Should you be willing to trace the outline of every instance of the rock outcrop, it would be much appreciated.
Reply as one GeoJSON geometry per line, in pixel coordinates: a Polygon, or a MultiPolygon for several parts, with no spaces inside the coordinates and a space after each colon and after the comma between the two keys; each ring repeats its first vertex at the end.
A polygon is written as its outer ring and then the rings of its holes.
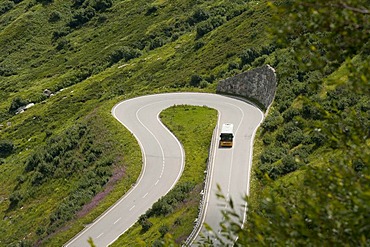
{"type": "Polygon", "coordinates": [[[228,94],[242,97],[252,101],[258,104],[263,110],[267,109],[272,102],[274,98],[276,90],[277,85],[277,81],[275,71],[272,67],[268,65],[264,65],[264,66],[247,71],[230,78],[225,79],[220,81],[217,87],[217,93],[224,94],[228,94]]]}

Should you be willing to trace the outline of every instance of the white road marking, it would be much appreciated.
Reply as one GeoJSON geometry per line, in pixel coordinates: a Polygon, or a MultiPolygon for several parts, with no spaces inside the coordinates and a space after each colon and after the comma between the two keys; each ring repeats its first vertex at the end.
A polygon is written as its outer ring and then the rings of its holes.
{"type": "Polygon", "coordinates": [[[147,192],[142,198],[145,198],[148,194],[147,192]]]}
{"type": "Polygon", "coordinates": [[[135,208],[135,204],[134,206],[133,206],[128,210],[130,211],[135,208]]]}
{"type": "Polygon", "coordinates": [[[101,234],[97,236],[97,239],[101,237],[104,233],[101,233],[101,234]]]}
{"type": "Polygon", "coordinates": [[[159,181],[158,179],[155,184],[156,186],[159,182],[159,181]]]}
{"type": "Polygon", "coordinates": [[[113,223],[115,224],[122,219],[120,218],[118,219],[113,223]]]}

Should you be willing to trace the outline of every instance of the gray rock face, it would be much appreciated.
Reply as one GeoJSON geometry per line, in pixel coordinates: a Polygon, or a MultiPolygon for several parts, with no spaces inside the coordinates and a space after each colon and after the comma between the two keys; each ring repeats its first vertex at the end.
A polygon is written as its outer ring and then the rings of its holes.
{"type": "Polygon", "coordinates": [[[237,75],[233,77],[225,79],[220,81],[217,87],[217,93],[234,95],[246,98],[257,103],[265,109],[271,104],[274,98],[276,90],[277,82],[275,71],[272,67],[268,65],[264,65],[264,66],[257,68],[251,70],[237,75]]]}

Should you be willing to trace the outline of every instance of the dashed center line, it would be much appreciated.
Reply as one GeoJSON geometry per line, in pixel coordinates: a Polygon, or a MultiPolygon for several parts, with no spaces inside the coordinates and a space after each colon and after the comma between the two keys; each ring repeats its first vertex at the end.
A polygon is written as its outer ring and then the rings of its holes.
{"type": "Polygon", "coordinates": [[[159,182],[159,181],[158,179],[155,184],[156,186],[159,182]]]}
{"type": "Polygon", "coordinates": [[[113,223],[115,224],[122,219],[120,218],[118,219],[113,223]]]}
{"type": "Polygon", "coordinates": [[[101,237],[104,233],[101,233],[101,234],[97,236],[97,239],[101,237]]]}
{"type": "Polygon", "coordinates": [[[135,204],[134,206],[133,206],[128,210],[130,211],[135,208],[135,204]]]}
{"type": "Polygon", "coordinates": [[[147,192],[142,198],[145,198],[148,194],[147,192]]]}

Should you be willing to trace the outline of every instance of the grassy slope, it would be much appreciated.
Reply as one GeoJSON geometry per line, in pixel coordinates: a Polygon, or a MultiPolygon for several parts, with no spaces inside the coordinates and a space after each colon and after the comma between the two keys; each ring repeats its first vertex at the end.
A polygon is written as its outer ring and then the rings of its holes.
{"type": "MultiPolygon", "coordinates": [[[[94,119],[98,124],[91,124],[90,131],[94,134],[101,132],[101,125],[107,126],[105,134],[97,143],[119,143],[105,153],[116,157],[114,166],[126,169],[126,175],[117,183],[113,193],[99,208],[73,225],[73,230],[62,232],[43,243],[61,243],[65,241],[106,208],[128,188],[135,179],[140,169],[140,154],[133,137],[109,116],[111,107],[120,100],[146,94],[174,91],[197,91],[214,92],[217,80],[268,62],[276,68],[280,80],[277,94],[264,130],[259,132],[254,150],[254,163],[260,168],[260,155],[275,146],[284,148],[288,155],[296,155],[300,169],[282,176],[273,183],[277,186],[265,187],[255,175],[251,195],[262,195],[261,190],[272,190],[288,183],[294,195],[299,192],[295,189],[300,183],[299,177],[305,173],[305,164],[318,164],[326,162],[319,157],[328,157],[326,144],[308,153],[302,148],[309,148],[312,127],[321,122],[303,114],[304,96],[314,101],[316,96],[323,97],[326,91],[335,87],[325,85],[321,91],[310,87],[314,84],[319,83],[323,76],[311,71],[302,77],[295,68],[296,62],[287,49],[277,49],[270,55],[257,54],[257,59],[249,64],[239,67],[241,53],[250,48],[259,49],[270,44],[266,33],[270,17],[264,1],[240,1],[240,6],[244,6],[244,12],[227,21],[200,39],[196,38],[196,25],[186,25],[187,21],[197,8],[210,11],[219,3],[231,6],[230,1],[125,1],[115,0],[112,8],[97,15],[81,27],[73,29],[63,37],[53,41],[53,33],[66,29],[66,23],[72,18],[74,10],[69,1],[54,0],[52,4],[37,4],[30,0],[24,0],[0,16],[0,73],[6,72],[12,75],[0,76],[0,121],[1,127],[0,140],[11,140],[16,146],[11,156],[1,158],[0,169],[0,220],[0,241],[9,245],[22,241],[32,243],[46,236],[42,233],[36,234],[35,224],[47,228],[50,215],[58,207],[60,199],[69,195],[79,180],[77,175],[61,180],[54,180],[39,187],[37,196],[28,198],[9,211],[9,199],[20,180],[27,179],[20,187],[25,192],[32,178],[24,172],[25,160],[48,140],[47,132],[54,136],[65,135],[65,130],[79,123],[94,119]],[[129,61],[121,60],[110,65],[110,54],[125,46],[134,47],[145,46],[141,51],[142,55],[129,61]],[[8,113],[9,106],[16,95],[37,105],[25,112],[15,116],[8,113]],[[299,135],[291,136],[284,141],[276,141],[277,137],[282,139],[294,122],[299,123],[302,131],[294,129],[299,135]],[[68,88],[51,98],[45,99],[41,94],[44,88],[57,89],[68,88]],[[200,87],[192,87],[188,84],[195,73],[208,81],[200,87]],[[149,48],[155,37],[162,39],[164,45],[154,49],[149,48]],[[49,22],[50,13],[58,11],[61,17],[59,21],[49,22]],[[302,138],[308,142],[293,144],[290,137],[302,138]],[[157,11],[147,14],[154,6],[157,11]],[[42,211],[45,217],[38,217],[42,211]],[[169,29],[170,35],[164,35],[169,29]],[[49,196],[56,191],[57,195],[49,196]]],[[[282,166],[285,154],[264,165],[268,168],[282,166]]],[[[338,81],[345,81],[345,71],[339,70],[331,76],[338,81]]],[[[153,230],[152,240],[158,237],[158,232],[153,230]]],[[[137,241],[125,236],[123,241],[137,241]]],[[[71,226],[75,220],[65,225],[71,226]]],[[[258,196],[254,201],[258,204],[258,196]]]]}
{"type": "MultiPolygon", "coordinates": [[[[117,161],[111,169],[117,166],[125,169],[125,176],[116,183],[113,194],[96,210],[73,225],[74,220],[64,226],[73,227],[73,231],[63,232],[43,243],[47,245],[49,241],[64,242],[106,208],[111,201],[123,194],[135,180],[141,166],[139,150],[132,136],[109,116],[111,107],[120,100],[149,93],[185,90],[213,92],[216,84],[208,83],[207,87],[202,89],[189,87],[190,77],[195,74],[207,77],[222,78],[237,72],[228,70],[228,62],[239,61],[238,56],[244,49],[262,42],[264,34],[260,32],[265,19],[259,11],[247,11],[233,18],[200,39],[196,38],[195,26],[181,28],[196,8],[208,9],[226,1],[207,1],[195,4],[191,1],[154,2],[140,1],[114,1],[113,7],[98,15],[79,28],[73,29],[66,36],[54,41],[52,37],[54,32],[64,30],[74,11],[69,1],[56,0],[49,4],[37,4],[33,1],[24,0],[7,12],[0,16],[0,68],[13,75],[0,76],[0,87],[1,99],[0,104],[1,140],[11,140],[15,146],[13,154],[3,159],[0,168],[0,196],[1,242],[10,245],[19,242],[32,243],[47,236],[50,215],[58,208],[61,199],[69,195],[77,185],[79,178],[78,174],[64,179],[53,179],[34,189],[32,185],[32,173],[26,173],[24,169],[27,158],[46,143],[48,132],[52,137],[66,134],[65,130],[94,116],[96,123],[90,126],[90,131],[95,134],[101,132],[102,125],[106,127],[106,134],[99,136],[98,142],[106,143],[112,148],[108,151],[117,161]],[[180,28],[174,31],[179,39],[167,38],[165,46],[154,49],[143,48],[141,56],[127,62],[123,60],[112,66],[108,66],[109,55],[120,47],[129,46],[148,38],[151,33],[162,35],[164,26],[173,26],[176,21],[180,23],[180,28]],[[15,116],[7,112],[15,96],[37,103],[34,107],[21,114],[15,116]],[[23,193],[37,189],[37,194],[25,197],[17,206],[9,210],[9,199],[18,188],[23,193]],[[45,99],[41,94],[45,87],[56,91],[66,86],[70,87],[50,98],[45,99]],[[61,17],[59,21],[49,22],[50,13],[58,11],[61,17]],[[144,14],[153,5],[160,6],[155,14],[148,15],[144,14]],[[203,46],[199,50],[194,49],[195,42],[202,42],[203,46]],[[63,40],[68,44],[62,49],[56,48],[63,40]],[[18,186],[20,179],[27,181],[18,186]],[[41,229],[34,229],[33,225],[39,225],[41,229]],[[254,21],[257,25],[250,25],[254,21]]],[[[254,2],[246,5],[249,10],[260,9],[254,2]]]]}

